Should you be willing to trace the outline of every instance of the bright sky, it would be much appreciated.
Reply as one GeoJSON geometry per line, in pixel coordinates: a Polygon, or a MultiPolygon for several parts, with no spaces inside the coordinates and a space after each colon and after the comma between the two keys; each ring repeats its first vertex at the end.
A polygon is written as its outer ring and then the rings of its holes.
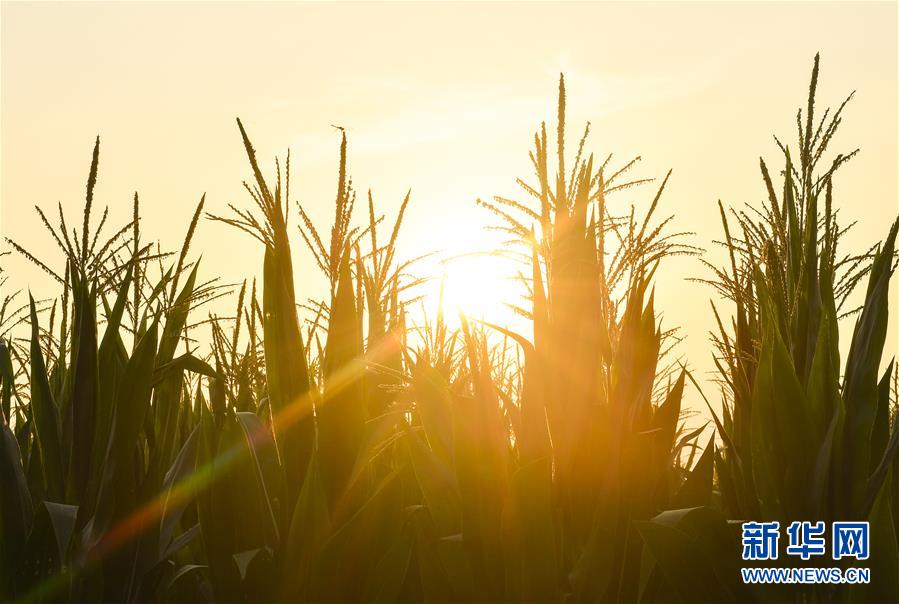
{"type": "MultiPolygon", "coordinates": [[[[771,133],[795,141],[794,111],[804,102],[813,55],[822,52],[819,104],[837,105],[852,89],[858,90],[835,146],[841,150],[862,147],[862,154],[841,172],[835,195],[845,220],[859,220],[848,246],[882,238],[897,209],[897,3],[739,3],[471,4],[19,3],[2,3],[2,207],[0,229],[42,257],[57,257],[31,206],[53,207],[59,199],[70,215],[79,217],[94,136],[102,138],[97,200],[111,206],[112,224],[128,222],[133,191],[141,193],[144,230],[172,249],[180,244],[196,203],[205,191],[208,211],[226,213],[226,203],[250,204],[240,182],[250,175],[233,117],[243,118],[261,159],[269,165],[290,146],[294,160],[292,192],[323,229],[332,217],[339,138],[331,123],[346,127],[350,140],[350,170],[358,191],[372,190],[380,209],[391,219],[407,188],[414,198],[400,245],[407,256],[429,249],[468,250],[486,247],[482,226],[493,221],[473,200],[498,194],[519,196],[513,179],[531,174],[527,153],[541,119],[553,125],[557,77],[563,70],[568,84],[571,139],[588,118],[592,123],[591,150],[602,156],[611,151],[622,161],[639,153],[644,159],[635,175],[660,177],[674,168],[661,211],[676,215],[675,228],[698,233],[691,242],[707,248],[720,236],[716,200],[736,205],[765,198],[757,167],[759,154],[780,164],[771,133]]],[[[683,278],[708,275],[696,260],[675,260],[656,280],[665,326],[681,325],[688,339],[682,350],[696,368],[709,369],[709,290],[683,278]]],[[[202,251],[204,273],[237,282],[262,267],[260,245],[220,224],[203,222],[193,250],[202,251]]],[[[319,294],[321,281],[296,237],[300,295],[319,294]]],[[[4,259],[14,286],[46,287],[46,281],[19,258],[4,259]]],[[[654,191],[646,187],[613,199],[625,213],[630,202],[643,207],[654,191]]],[[[475,279],[494,280],[482,271],[475,279]]]]}

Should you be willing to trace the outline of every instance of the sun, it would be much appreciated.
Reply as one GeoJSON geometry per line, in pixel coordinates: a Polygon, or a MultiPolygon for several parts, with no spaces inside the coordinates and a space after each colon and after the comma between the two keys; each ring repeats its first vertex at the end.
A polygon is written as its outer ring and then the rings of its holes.
{"type": "Polygon", "coordinates": [[[441,303],[447,323],[453,325],[458,323],[460,315],[472,320],[508,326],[518,317],[510,305],[521,305],[523,286],[517,278],[514,264],[508,259],[494,253],[470,253],[453,257],[442,261],[429,295],[431,308],[436,309],[441,303]]]}

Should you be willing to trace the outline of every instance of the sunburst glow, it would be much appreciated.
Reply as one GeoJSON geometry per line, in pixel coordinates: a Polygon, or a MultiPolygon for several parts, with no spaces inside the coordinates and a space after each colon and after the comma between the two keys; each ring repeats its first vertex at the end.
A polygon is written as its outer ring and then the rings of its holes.
{"type": "Polygon", "coordinates": [[[461,314],[473,320],[506,325],[513,323],[518,316],[512,309],[513,305],[520,305],[525,289],[516,277],[515,264],[510,260],[497,254],[484,252],[454,256],[442,261],[425,293],[425,313],[432,314],[440,307],[448,324],[457,326],[461,314]]]}

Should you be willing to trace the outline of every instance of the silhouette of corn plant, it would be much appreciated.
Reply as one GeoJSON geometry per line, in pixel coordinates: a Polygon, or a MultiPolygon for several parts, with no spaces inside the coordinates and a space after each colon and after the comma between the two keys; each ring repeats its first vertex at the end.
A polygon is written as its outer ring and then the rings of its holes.
{"type": "MultiPolygon", "coordinates": [[[[852,596],[871,601],[892,601],[899,597],[896,518],[899,509],[894,478],[899,435],[895,419],[891,429],[890,379],[893,365],[881,368],[887,325],[889,282],[895,266],[896,221],[891,225],[884,240],[861,254],[842,254],[839,245],[848,228],[840,226],[834,203],[834,178],[839,168],[857,153],[839,154],[826,166],[823,158],[843,118],[843,111],[851,95],[832,114],[828,108],[815,126],[815,104],[820,59],[815,57],[806,110],[797,112],[798,163],[788,147],[777,141],[784,155],[783,186],[779,197],[763,159],[760,163],[769,203],[728,215],[720,206],[730,267],[715,270],[715,287],[736,309],[732,324],[726,325],[713,304],[719,330],[713,337],[725,405],[716,423],[724,446],[715,459],[725,511],[736,518],[779,520],[782,527],[795,520],[870,520],[872,535],[872,584],[852,589],[852,596]],[[839,321],[855,316],[855,323],[842,372],[839,321]],[[867,279],[862,306],[847,311],[853,291],[867,279]]],[[[818,597],[845,598],[849,593],[818,588],[818,597]]]]}
{"type": "Polygon", "coordinates": [[[411,384],[425,440],[411,430],[407,438],[412,466],[428,513],[417,516],[419,566],[430,574],[422,576],[424,594],[434,599],[553,601],[565,598],[627,600],[638,597],[641,573],[639,537],[631,532],[632,519],[649,519],[675,501],[684,506],[709,504],[712,491],[711,448],[690,474],[678,465],[679,451],[692,443],[699,433],[680,435],[679,417],[684,378],[682,374],[655,399],[658,360],[669,333],[659,330],[649,289],[654,264],[664,256],[694,252],[663,232],[666,222],[650,228],[658,194],[644,219],[613,217],[605,205],[605,195],[644,181],[617,182],[633,162],[606,179],[607,162],[595,170],[592,158],[582,159],[583,138],[570,176],[565,167],[565,84],[560,80],[557,177],[550,179],[545,125],[540,131],[532,157],[539,183],[535,188],[518,181],[540,203],[538,211],[508,198],[481,203],[503,219],[502,227],[529,250],[531,309],[523,312],[533,320],[533,343],[500,327],[492,327],[518,343],[524,353],[520,385],[509,397],[483,335],[462,321],[462,359],[454,361],[454,338],[448,336],[439,317],[430,334],[435,341],[412,369],[411,384]],[[539,237],[517,215],[539,227],[539,237]],[[606,237],[614,237],[618,246],[606,245],[606,237]]]}
{"type": "MultiPolygon", "coordinates": [[[[388,387],[396,387],[401,376],[404,316],[400,295],[416,281],[402,279],[408,264],[396,262],[396,239],[409,197],[404,201],[388,241],[379,247],[373,200],[369,199],[369,227],[361,230],[350,225],[355,198],[346,166],[347,140],[342,136],[334,220],[327,248],[302,206],[300,231],[317,264],[328,278],[330,301],[306,306],[316,312],[305,341],[316,344],[317,354],[304,347],[293,289],[291,252],[287,234],[288,162],[282,191],[280,169],[274,190],[262,180],[251,144],[241,124],[240,129],[256,180],[256,187],[248,187],[263,215],[262,220],[232,206],[237,218],[211,217],[251,233],[266,246],[262,314],[264,322],[265,380],[268,402],[260,400],[255,409],[240,411],[240,394],[219,393],[202,433],[209,435],[201,459],[215,466],[223,455],[242,458],[223,471],[224,476],[199,495],[198,506],[208,565],[208,581],[217,598],[267,599],[288,598],[317,599],[370,596],[386,588],[378,582],[376,572],[384,558],[374,544],[390,542],[401,517],[396,469],[379,453],[390,444],[397,414],[386,412],[392,399],[388,387]],[[225,528],[249,516],[264,519],[235,533],[225,528]],[[292,464],[289,447],[301,449],[303,464],[292,464]],[[361,581],[348,584],[343,577],[350,569],[361,581]],[[363,255],[360,243],[368,235],[372,249],[363,255]],[[256,487],[239,492],[239,484],[252,484],[256,487]],[[368,311],[367,338],[364,327],[366,301],[368,311]],[[377,372],[364,371],[369,362],[377,372]],[[324,345],[318,335],[325,330],[324,345]]],[[[214,352],[221,374],[235,376],[237,331],[228,338],[215,323],[214,352]]],[[[254,356],[249,343],[244,359],[254,356]]]]}
{"type": "MultiPolygon", "coordinates": [[[[122,322],[138,267],[165,257],[134,245],[130,260],[121,261],[134,225],[129,223],[103,242],[100,235],[109,215],[106,210],[92,232],[91,218],[99,155],[99,138],[93,152],[81,232],[68,229],[60,207],[58,226],[54,228],[41,210],[37,212],[66,259],[64,277],[7,238],[12,247],[56,279],[64,288],[59,336],[52,335],[57,305],[51,306],[50,331],[41,330],[35,300],[29,300],[30,341],[28,355],[30,394],[19,405],[14,434],[4,413],[2,464],[4,480],[2,542],[3,598],[137,600],[153,593],[173,554],[189,542],[196,531],[175,532],[184,505],[166,504],[154,523],[133,525],[133,512],[169,492],[180,475],[178,465],[168,468],[179,449],[187,456],[191,439],[184,440],[173,424],[181,409],[182,384],[186,373],[214,375],[210,366],[188,352],[175,358],[190,306],[210,292],[197,290],[195,264],[181,289],[176,288],[177,276],[188,267],[184,262],[197,217],[192,222],[177,265],[168,269],[143,301],[139,320],[133,323],[134,350],[129,355],[122,337],[122,322]],[[105,314],[105,332],[99,337],[98,311],[105,314]],[[152,293],[170,287],[169,296],[152,293]]],[[[149,293],[139,287],[138,295],[149,293]]]]}

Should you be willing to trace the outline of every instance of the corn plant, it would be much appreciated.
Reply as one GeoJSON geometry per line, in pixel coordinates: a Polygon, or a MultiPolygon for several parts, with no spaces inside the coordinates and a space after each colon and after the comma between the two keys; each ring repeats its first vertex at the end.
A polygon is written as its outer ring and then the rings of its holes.
{"type": "Polygon", "coordinates": [[[594,172],[592,156],[579,162],[583,141],[570,174],[566,176],[564,160],[565,95],[560,81],[557,152],[558,166],[554,184],[548,175],[546,130],[542,130],[534,154],[541,211],[542,242],[532,259],[533,268],[535,361],[544,365],[547,420],[552,439],[563,565],[570,568],[571,587],[579,599],[631,600],[639,596],[641,545],[633,527],[633,520],[647,520],[676,501],[677,507],[707,504],[712,480],[703,459],[694,468],[694,480],[686,482],[674,459],[696,434],[677,442],[683,374],[670,383],[660,400],[653,396],[666,340],[672,335],[659,329],[650,282],[658,260],[666,256],[693,253],[693,249],[673,240],[679,235],[665,233],[666,219],[655,227],[651,221],[668,177],[663,181],[641,222],[631,214],[624,220],[614,218],[606,202],[609,195],[638,183],[619,182],[632,163],[610,174],[608,157],[594,172]],[[616,298],[622,288],[627,292],[616,298]]]}
{"type": "MultiPolygon", "coordinates": [[[[30,340],[28,354],[29,391],[26,404],[19,402],[14,433],[6,413],[3,418],[3,579],[0,583],[5,598],[134,600],[151,595],[174,553],[189,543],[196,531],[176,531],[184,506],[163,498],[183,475],[175,454],[188,455],[191,443],[176,426],[182,414],[182,386],[186,374],[214,375],[212,368],[189,352],[175,356],[189,310],[205,294],[196,282],[197,267],[184,264],[197,216],[191,225],[179,259],[150,290],[138,287],[135,299],[130,296],[138,272],[145,276],[147,263],[164,258],[128,238],[134,224],[128,224],[103,241],[100,237],[109,212],[105,211],[92,233],[92,207],[99,160],[99,138],[93,152],[81,231],[67,229],[61,208],[56,229],[38,208],[40,218],[64,255],[64,277],[14,242],[9,244],[52,276],[63,288],[62,319],[57,338],[51,329],[57,306],[52,306],[50,331],[41,330],[36,301],[29,300],[30,340]],[[133,317],[131,353],[123,340],[125,310],[131,300],[133,317]],[[159,504],[156,522],[135,523],[135,510],[159,504]],[[183,287],[177,288],[178,276],[190,269],[183,287]],[[105,330],[99,338],[99,312],[104,314],[105,330]],[[120,261],[130,242],[133,246],[130,258],[120,261]]],[[[9,370],[4,372],[4,388],[12,387],[9,370]]]]}
{"type": "Polygon", "coordinates": [[[716,270],[715,286],[733,306],[736,315],[728,326],[714,307],[719,330],[714,336],[717,366],[726,401],[717,427],[724,446],[715,458],[724,510],[734,518],[777,520],[784,526],[795,520],[870,520],[872,535],[872,585],[838,592],[817,588],[815,598],[891,601],[899,597],[896,519],[899,505],[894,477],[899,434],[890,402],[891,362],[885,369],[881,364],[887,332],[889,282],[895,266],[896,221],[890,226],[883,241],[860,254],[843,254],[839,247],[847,228],[840,226],[834,203],[834,180],[838,169],[857,153],[838,154],[828,165],[824,160],[851,96],[833,113],[828,109],[815,124],[815,99],[820,64],[816,55],[806,109],[797,113],[798,144],[794,151],[777,141],[784,157],[783,185],[779,196],[764,160],[759,164],[768,194],[767,204],[728,214],[720,207],[730,267],[716,270]],[[840,347],[839,321],[855,320],[849,347],[840,347]],[[867,281],[861,306],[850,309],[853,289],[867,281]]]}

